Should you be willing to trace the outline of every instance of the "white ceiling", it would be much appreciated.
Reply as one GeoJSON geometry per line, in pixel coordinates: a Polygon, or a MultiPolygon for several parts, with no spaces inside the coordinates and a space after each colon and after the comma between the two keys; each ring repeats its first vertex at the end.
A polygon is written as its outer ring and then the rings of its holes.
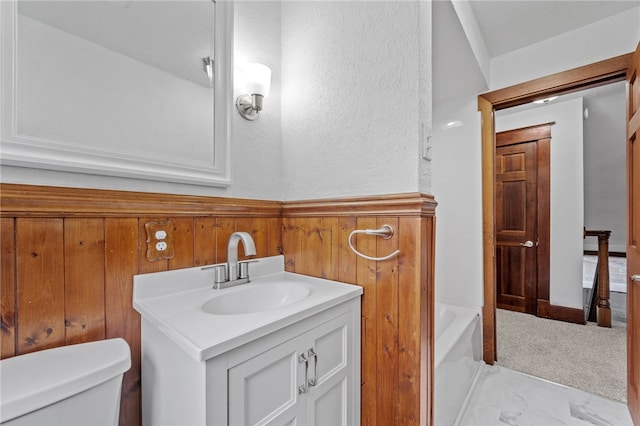
{"type": "Polygon", "coordinates": [[[491,57],[495,57],[606,18],[622,12],[631,8],[640,6],[640,0],[557,0],[553,1],[543,0],[528,0],[524,1],[504,0],[470,0],[471,6],[483,36],[491,57]]]}

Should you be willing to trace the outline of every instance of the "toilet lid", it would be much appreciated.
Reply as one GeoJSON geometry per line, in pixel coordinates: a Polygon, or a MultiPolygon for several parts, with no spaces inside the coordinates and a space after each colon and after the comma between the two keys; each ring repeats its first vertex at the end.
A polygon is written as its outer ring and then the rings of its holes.
{"type": "Polygon", "coordinates": [[[93,387],[127,371],[131,365],[130,349],[125,340],[119,338],[66,346],[35,352],[6,359],[0,361],[0,423],[10,420],[51,404],[93,387]]]}

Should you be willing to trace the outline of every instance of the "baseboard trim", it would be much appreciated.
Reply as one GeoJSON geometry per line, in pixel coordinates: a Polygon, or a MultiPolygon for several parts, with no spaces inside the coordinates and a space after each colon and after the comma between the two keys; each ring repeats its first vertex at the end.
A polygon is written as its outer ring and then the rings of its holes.
{"type": "Polygon", "coordinates": [[[586,324],[584,311],[578,308],[574,308],[550,304],[549,300],[538,300],[537,304],[538,310],[538,317],[561,321],[585,325],[586,324]]]}

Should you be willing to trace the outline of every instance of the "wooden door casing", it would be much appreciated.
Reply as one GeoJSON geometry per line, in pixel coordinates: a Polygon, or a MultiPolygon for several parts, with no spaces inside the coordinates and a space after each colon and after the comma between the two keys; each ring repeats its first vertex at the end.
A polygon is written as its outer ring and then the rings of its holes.
{"type": "Polygon", "coordinates": [[[628,365],[627,398],[630,412],[635,425],[640,425],[640,279],[635,280],[630,277],[640,278],[640,114],[640,42],[631,60],[627,73],[627,152],[628,200],[627,271],[628,277],[627,312],[628,323],[627,332],[627,357],[628,365]]]}
{"type": "Polygon", "coordinates": [[[496,212],[495,219],[496,245],[496,307],[548,317],[549,300],[549,276],[550,262],[549,255],[550,233],[550,147],[552,122],[539,125],[496,133],[495,184],[496,212]],[[523,246],[528,240],[532,243],[532,247],[523,246]]]}

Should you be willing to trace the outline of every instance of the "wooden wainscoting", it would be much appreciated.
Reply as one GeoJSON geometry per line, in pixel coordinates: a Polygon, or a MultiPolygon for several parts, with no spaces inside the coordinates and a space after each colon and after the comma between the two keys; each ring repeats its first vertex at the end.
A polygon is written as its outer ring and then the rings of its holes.
{"type": "Polygon", "coordinates": [[[132,367],[124,376],[120,425],[141,425],[140,394],[140,317],[132,307],[132,277],[136,274],[225,262],[228,236],[237,229],[251,232],[256,242],[258,257],[285,254],[287,270],[357,284],[364,287],[363,307],[362,425],[428,425],[432,420],[433,358],[433,269],[435,205],[433,198],[419,194],[284,203],[280,202],[5,184],[0,184],[0,285],[1,319],[0,352],[2,358],[68,344],[118,337],[126,339],[132,350],[132,367]],[[146,255],[146,222],[172,221],[175,256],[168,260],[148,261],[146,255]],[[360,252],[379,257],[399,248],[401,255],[389,261],[375,262],[356,257],[347,244],[348,233],[357,228],[375,228],[383,224],[391,224],[397,233],[390,240],[369,236],[357,236],[354,240],[360,252]]]}
{"type": "Polygon", "coordinates": [[[255,239],[258,257],[281,254],[282,206],[279,202],[47,187],[1,184],[0,188],[1,320],[0,351],[2,358],[69,344],[119,337],[126,339],[132,349],[132,366],[124,378],[119,425],[141,425],[140,394],[140,318],[132,306],[132,277],[136,274],[204,265],[226,261],[226,246],[229,235],[236,230],[249,231],[255,239]],[[171,260],[147,261],[145,222],[172,220],[175,255],[171,260]]]}
{"type": "Polygon", "coordinates": [[[283,208],[283,244],[287,271],[361,285],[364,290],[362,302],[362,372],[361,415],[362,425],[426,425],[432,422],[433,356],[433,292],[434,214],[436,204],[433,198],[419,194],[402,194],[393,196],[284,203],[283,208]],[[365,235],[354,235],[354,243],[360,252],[373,257],[382,257],[399,248],[400,255],[387,261],[371,261],[357,256],[348,246],[348,237],[352,230],[378,228],[385,224],[391,225],[396,232],[391,239],[365,235]]]}

